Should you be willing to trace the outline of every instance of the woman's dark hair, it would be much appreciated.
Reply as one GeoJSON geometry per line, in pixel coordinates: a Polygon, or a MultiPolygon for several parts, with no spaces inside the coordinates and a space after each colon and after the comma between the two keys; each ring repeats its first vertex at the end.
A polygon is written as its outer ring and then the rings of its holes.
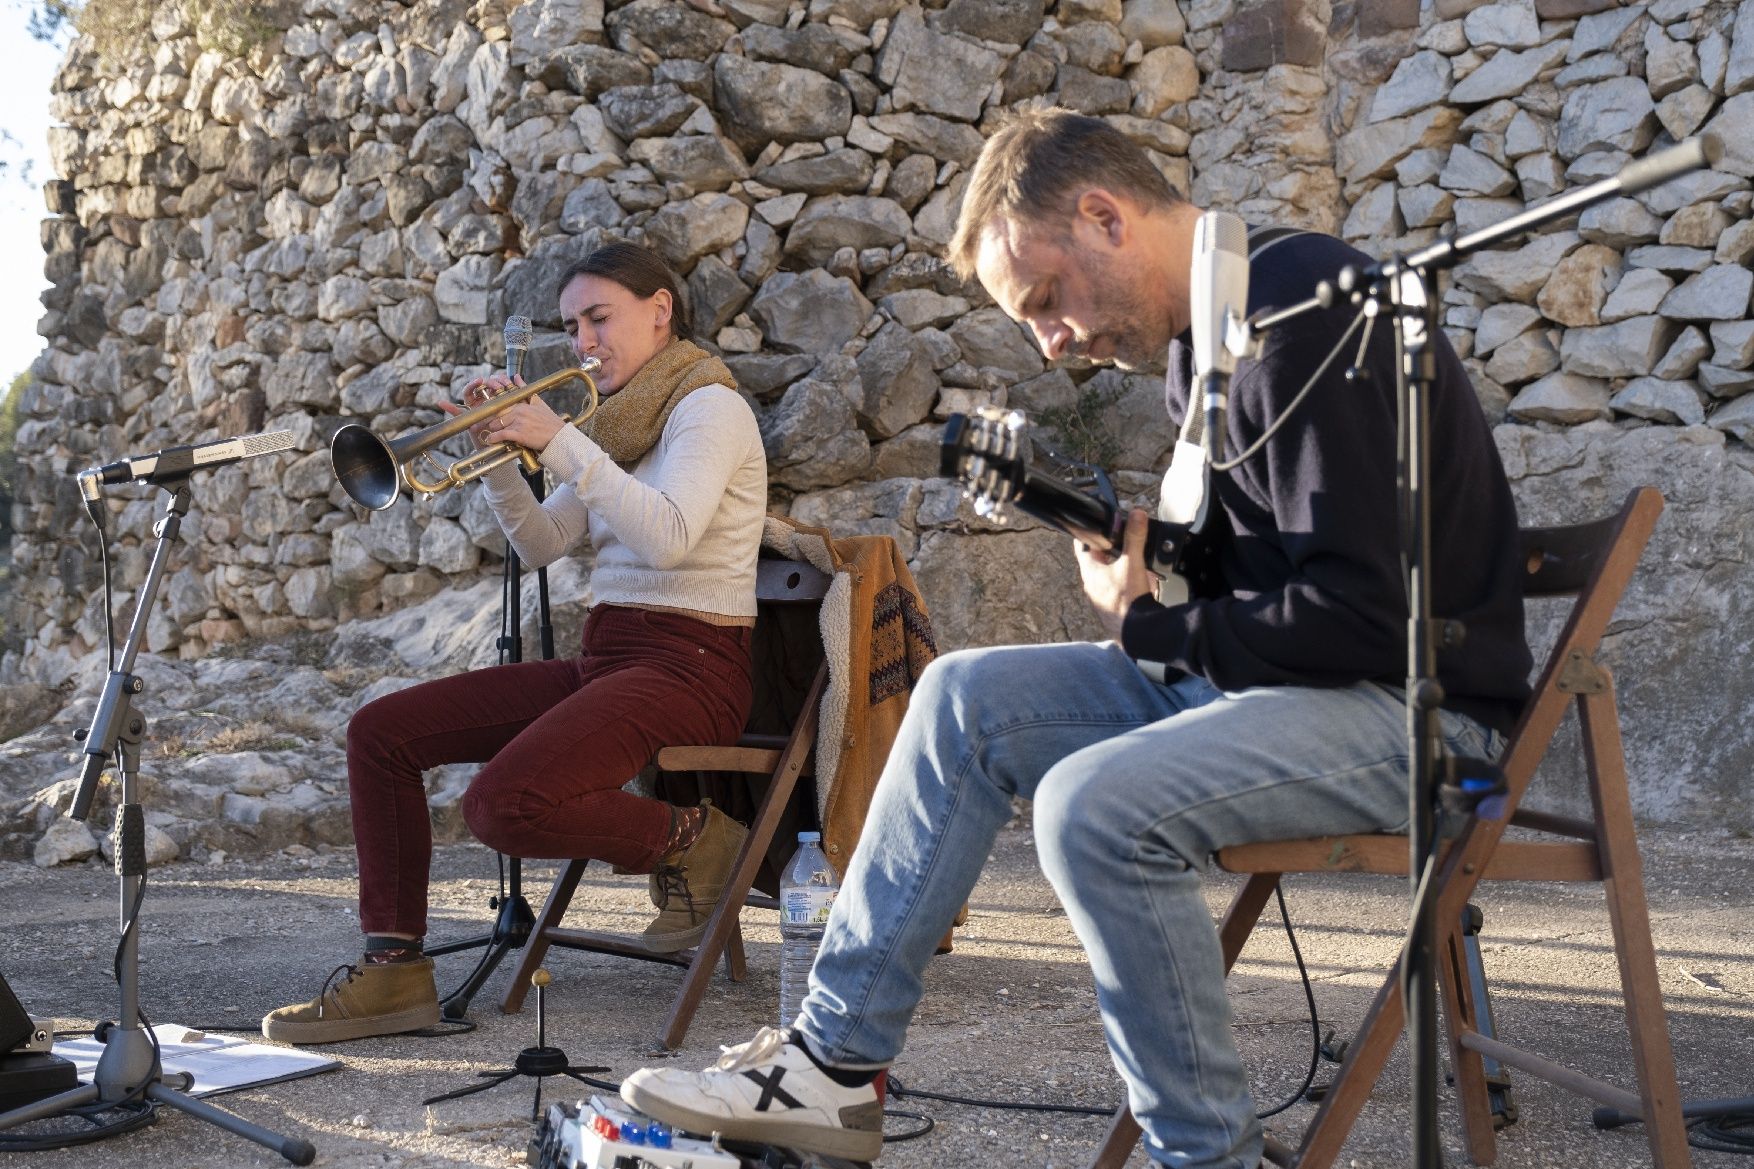
{"type": "Polygon", "coordinates": [[[610,280],[641,298],[649,298],[661,289],[668,291],[672,299],[671,332],[676,338],[687,339],[693,336],[691,312],[679,279],[667,264],[650,248],[619,240],[599,247],[567,269],[556,287],[557,298],[578,276],[595,276],[610,280]]]}

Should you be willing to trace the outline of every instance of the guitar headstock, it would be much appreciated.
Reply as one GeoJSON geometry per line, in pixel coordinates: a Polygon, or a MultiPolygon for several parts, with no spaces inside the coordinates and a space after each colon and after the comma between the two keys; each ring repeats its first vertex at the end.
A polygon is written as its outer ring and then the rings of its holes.
{"type": "Polygon", "coordinates": [[[953,413],[947,420],[941,443],[940,473],[961,483],[977,514],[1004,523],[1006,506],[1017,498],[1023,487],[1029,459],[1028,421],[1020,411],[984,405],[971,414],[953,413]]]}

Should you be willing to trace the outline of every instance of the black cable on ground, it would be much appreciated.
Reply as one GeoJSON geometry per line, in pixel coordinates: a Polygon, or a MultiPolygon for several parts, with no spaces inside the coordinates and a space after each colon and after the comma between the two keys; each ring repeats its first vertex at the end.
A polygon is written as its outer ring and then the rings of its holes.
{"type": "Polygon", "coordinates": [[[885,1131],[882,1143],[899,1143],[923,1137],[935,1129],[935,1121],[929,1115],[903,1110],[886,1108],[883,1112],[884,1117],[895,1117],[919,1122],[918,1127],[893,1134],[885,1131]]]}
{"type": "MultiPolygon", "coordinates": [[[[1312,1039],[1310,1063],[1303,1081],[1296,1091],[1278,1104],[1256,1115],[1263,1120],[1284,1111],[1302,1099],[1314,1081],[1322,1057],[1320,1022],[1311,982],[1289,915],[1282,888],[1275,886],[1275,893],[1282,920],[1306,996],[1312,1039]]],[[[908,1088],[891,1074],[888,1081],[889,1091],[896,1100],[910,1096],[973,1107],[1097,1116],[1113,1116],[1118,1106],[1098,1107],[1061,1104],[1047,1104],[979,1099],[908,1088]]]]}
{"type": "Polygon", "coordinates": [[[1284,927],[1306,997],[1312,1036],[1312,1048],[1309,1066],[1304,1079],[1296,1092],[1274,1107],[1258,1113],[1258,1118],[1263,1120],[1283,1112],[1304,1097],[1313,1083],[1322,1058],[1320,1022],[1311,982],[1290,919],[1281,883],[1275,883],[1275,894],[1284,927]]]}
{"type": "Polygon", "coordinates": [[[1703,1150],[1750,1155],[1754,1155],[1754,1111],[1701,1118],[1689,1123],[1689,1145],[1703,1150]]]}
{"type": "Polygon", "coordinates": [[[84,1145],[149,1126],[156,1121],[158,1108],[156,1102],[144,1100],[133,1104],[101,1104],[72,1109],[28,1123],[24,1127],[49,1125],[54,1122],[83,1122],[87,1127],[61,1132],[52,1131],[33,1134],[16,1130],[0,1133],[0,1152],[39,1152],[84,1145]],[[107,1121],[102,1119],[107,1112],[120,1114],[107,1121]]]}

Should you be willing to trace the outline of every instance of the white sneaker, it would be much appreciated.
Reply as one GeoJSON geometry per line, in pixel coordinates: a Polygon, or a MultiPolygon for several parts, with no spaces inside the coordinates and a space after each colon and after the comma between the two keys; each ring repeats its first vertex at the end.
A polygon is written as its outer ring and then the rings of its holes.
{"type": "Polygon", "coordinates": [[[785,1030],[765,1026],[751,1042],[726,1049],[715,1065],[695,1074],[672,1068],[648,1068],[635,1071],[621,1084],[621,1097],[631,1107],[670,1125],[701,1134],[717,1133],[728,1139],[763,1142],[831,1156],[867,1161],[877,1158],[882,1148],[882,1106],[874,1084],[846,1088],[825,1074],[785,1030]]]}

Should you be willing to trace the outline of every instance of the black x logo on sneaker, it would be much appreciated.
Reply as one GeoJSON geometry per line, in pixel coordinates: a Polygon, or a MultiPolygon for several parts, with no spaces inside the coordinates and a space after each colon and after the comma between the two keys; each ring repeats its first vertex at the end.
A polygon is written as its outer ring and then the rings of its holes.
{"type": "Polygon", "coordinates": [[[786,1108],[799,1108],[803,1106],[800,1101],[780,1087],[780,1082],[786,1071],[783,1067],[774,1066],[767,1074],[757,1070],[746,1070],[743,1074],[761,1086],[762,1094],[753,1107],[759,1111],[768,1111],[775,1101],[786,1108]]]}

